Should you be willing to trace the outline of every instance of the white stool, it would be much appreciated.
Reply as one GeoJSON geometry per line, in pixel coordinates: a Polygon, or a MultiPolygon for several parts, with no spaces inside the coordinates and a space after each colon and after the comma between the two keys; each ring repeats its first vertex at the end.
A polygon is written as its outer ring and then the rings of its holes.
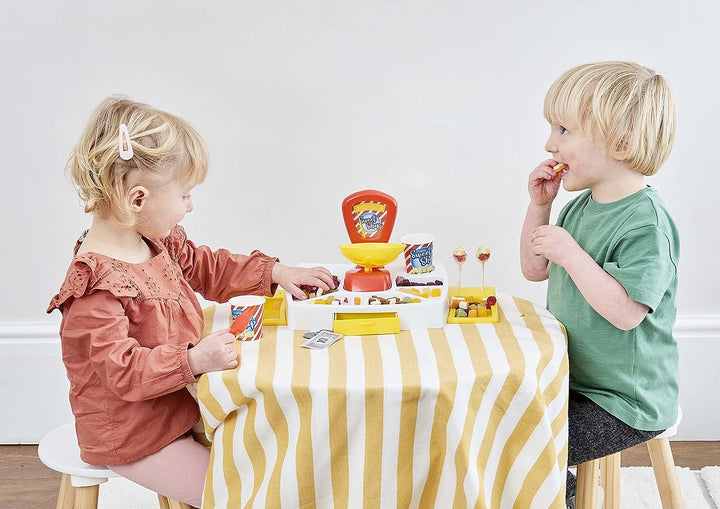
{"type": "MultiPolygon", "coordinates": [[[[97,509],[98,503],[99,485],[111,478],[123,477],[107,468],[90,465],[81,460],[74,424],[72,422],[52,430],[41,439],[38,448],[38,455],[41,461],[48,467],[63,474],[61,482],[56,509],[97,509]]],[[[168,498],[162,495],[158,494],[160,509],[189,509],[191,506],[168,498]]]]}
{"type": "MultiPolygon", "coordinates": [[[[601,485],[604,492],[603,509],[620,509],[620,479],[621,451],[607,456],[578,465],[577,472],[576,509],[597,509],[598,471],[601,485]]],[[[677,429],[682,419],[682,409],[678,404],[678,416],[674,425],[647,442],[648,449],[663,509],[683,509],[684,505],[670,445],[669,438],[677,434],[677,429]]]]}

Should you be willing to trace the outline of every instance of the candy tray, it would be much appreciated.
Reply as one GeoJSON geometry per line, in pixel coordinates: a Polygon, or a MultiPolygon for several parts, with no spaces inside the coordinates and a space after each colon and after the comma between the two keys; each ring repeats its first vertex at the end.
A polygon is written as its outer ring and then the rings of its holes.
{"type": "Polygon", "coordinates": [[[392,285],[388,290],[367,292],[347,291],[343,287],[345,273],[356,266],[348,264],[302,263],[302,267],[324,266],[341,280],[339,289],[331,293],[300,301],[287,294],[287,323],[289,328],[296,330],[304,330],[333,329],[333,322],[336,314],[359,314],[396,313],[399,320],[399,330],[442,328],[446,325],[448,309],[448,289],[449,285],[447,273],[443,265],[438,262],[432,272],[423,274],[406,274],[404,262],[396,261],[385,267],[390,273],[392,285]],[[413,283],[423,283],[441,281],[442,285],[426,285],[396,286],[396,276],[401,276],[413,283]],[[373,300],[384,302],[371,304],[373,300]]]}

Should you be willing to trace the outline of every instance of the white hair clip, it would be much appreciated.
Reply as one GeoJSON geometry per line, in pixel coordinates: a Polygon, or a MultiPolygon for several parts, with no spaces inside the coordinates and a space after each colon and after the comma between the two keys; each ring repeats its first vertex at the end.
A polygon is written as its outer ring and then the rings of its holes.
{"type": "Polygon", "coordinates": [[[118,139],[119,153],[121,159],[125,160],[129,160],[133,158],[134,154],[131,143],[130,135],[126,124],[121,123],[119,127],[119,135],[118,139]]]}

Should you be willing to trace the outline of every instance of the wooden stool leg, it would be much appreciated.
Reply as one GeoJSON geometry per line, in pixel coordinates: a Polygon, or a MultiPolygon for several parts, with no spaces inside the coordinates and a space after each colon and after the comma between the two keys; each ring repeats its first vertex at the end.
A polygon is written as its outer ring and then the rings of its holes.
{"type": "Polygon", "coordinates": [[[74,509],[97,509],[99,490],[99,485],[92,485],[94,486],[78,487],[74,487],[75,497],[74,509]]]}
{"type": "Polygon", "coordinates": [[[188,504],[184,503],[171,499],[168,498],[169,505],[169,509],[193,509],[191,508],[193,507],[188,504]]]}
{"type": "Polygon", "coordinates": [[[600,459],[600,472],[601,484],[604,492],[603,509],[620,509],[620,493],[621,453],[612,454],[600,459]]]}
{"type": "Polygon", "coordinates": [[[191,505],[172,499],[160,494],[158,494],[160,509],[192,509],[191,505]]]}
{"type": "Polygon", "coordinates": [[[67,474],[62,474],[56,509],[72,509],[74,504],[74,489],[71,484],[70,480],[70,476],[67,474]]]}
{"type": "Polygon", "coordinates": [[[649,452],[662,504],[663,509],[684,509],[684,505],[670,445],[668,438],[652,439],[647,442],[649,452]]]}
{"type": "Polygon", "coordinates": [[[599,460],[591,460],[591,461],[578,465],[577,470],[576,505],[576,509],[597,509],[598,485],[598,476],[599,460]]]}

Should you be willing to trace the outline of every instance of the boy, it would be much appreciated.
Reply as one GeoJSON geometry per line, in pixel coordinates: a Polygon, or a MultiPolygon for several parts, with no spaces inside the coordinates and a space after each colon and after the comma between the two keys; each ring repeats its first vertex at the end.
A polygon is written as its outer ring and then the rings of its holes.
{"type": "MultiPolygon", "coordinates": [[[[645,184],[645,176],[655,174],[670,154],[676,130],[675,111],[667,82],[653,71],[635,63],[610,61],[580,65],[565,72],[553,84],[545,97],[544,114],[552,127],[545,149],[553,155],[530,173],[528,188],[531,197],[521,235],[521,268],[526,278],[533,281],[548,280],[547,307],[567,328],[570,375],[570,391],[568,409],[568,465],[575,465],[626,449],[654,437],[676,422],[678,387],[678,350],[672,331],[675,318],[679,241],[676,227],[655,190],[645,184]],[[584,191],[561,210],[556,226],[548,225],[552,206],[561,182],[566,191],[584,191]]],[[[567,508],[574,507],[575,478],[568,472],[567,508]]]]}

